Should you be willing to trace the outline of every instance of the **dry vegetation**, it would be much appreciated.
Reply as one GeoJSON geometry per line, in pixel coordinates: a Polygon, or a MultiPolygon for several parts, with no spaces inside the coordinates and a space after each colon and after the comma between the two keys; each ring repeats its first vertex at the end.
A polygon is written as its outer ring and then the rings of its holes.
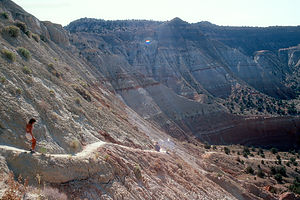
{"type": "Polygon", "coordinates": [[[235,145],[231,145],[229,146],[218,146],[214,149],[208,149],[204,156],[204,158],[217,165],[223,172],[231,175],[241,181],[252,183],[261,188],[271,186],[273,193],[280,194],[286,191],[290,191],[300,195],[300,179],[299,160],[300,152],[296,152],[294,149],[287,152],[281,151],[275,148],[267,149],[235,145]]]}
{"type": "Polygon", "coordinates": [[[4,194],[1,198],[1,200],[18,200],[29,199],[50,200],[67,200],[67,196],[56,188],[49,187],[44,185],[45,186],[41,186],[41,181],[40,183],[39,175],[37,175],[37,182],[38,186],[37,187],[29,186],[28,181],[28,179],[23,179],[20,175],[16,181],[14,178],[14,173],[10,172],[7,179],[5,181],[7,188],[4,194]]]}

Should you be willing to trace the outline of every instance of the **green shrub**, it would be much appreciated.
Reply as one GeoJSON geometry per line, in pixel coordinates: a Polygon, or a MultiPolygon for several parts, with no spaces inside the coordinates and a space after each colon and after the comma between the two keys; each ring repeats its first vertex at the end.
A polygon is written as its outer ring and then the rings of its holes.
{"type": "Polygon", "coordinates": [[[274,154],[278,153],[278,149],[276,148],[271,148],[270,151],[274,154]]]}
{"type": "Polygon", "coordinates": [[[39,150],[41,154],[46,154],[47,153],[47,149],[45,147],[41,147],[39,150]]]}
{"type": "Polygon", "coordinates": [[[226,154],[230,154],[230,149],[226,147],[224,147],[224,151],[226,154]]]}
{"type": "Polygon", "coordinates": [[[282,176],[282,175],[278,173],[277,174],[276,173],[274,177],[275,179],[278,183],[282,183],[282,179],[283,181],[282,176]]]}
{"type": "Polygon", "coordinates": [[[279,160],[281,160],[281,159],[280,155],[278,155],[275,157],[279,160]]]}
{"type": "Polygon", "coordinates": [[[80,98],[76,97],[78,98],[75,98],[75,102],[77,105],[81,105],[81,103],[80,98]]]}
{"type": "Polygon", "coordinates": [[[46,37],[47,36],[41,35],[40,34],[40,39],[45,42],[47,42],[48,41],[46,37]]]}
{"type": "Polygon", "coordinates": [[[3,76],[0,77],[0,81],[3,85],[6,81],[6,78],[3,76]]]}
{"type": "Polygon", "coordinates": [[[16,95],[21,95],[22,94],[22,90],[19,88],[17,88],[16,91],[16,95]]]}
{"type": "Polygon", "coordinates": [[[27,25],[23,22],[19,21],[16,21],[15,25],[24,33],[26,33],[27,29],[27,25]]]}
{"type": "Polygon", "coordinates": [[[261,171],[263,170],[259,168],[256,173],[257,176],[261,178],[264,178],[265,175],[263,171],[261,171]]]}
{"type": "Polygon", "coordinates": [[[242,164],[244,164],[244,161],[239,158],[241,157],[237,157],[236,161],[237,161],[242,164]]]}
{"type": "Polygon", "coordinates": [[[50,91],[49,89],[50,96],[53,96],[54,98],[55,94],[55,92],[52,88],[50,91]]]}
{"type": "Polygon", "coordinates": [[[31,38],[32,36],[32,35],[31,31],[28,30],[24,33],[29,37],[27,38],[31,38]]]}
{"type": "Polygon", "coordinates": [[[141,168],[139,165],[136,165],[134,169],[134,173],[137,179],[137,180],[141,180],[142,179],[141,168]]]}
{"type": "Polygon", "coordinates": [[[9,16],[7,12],[2,12],[0,15],[1,17],[5,19],[9,19],[9,16]]]}
{"type": "Polygon", "coordinates": [[[297,176],[293,182],[294,183],[290,185],[289,188],[290,191],[296,193],[296,194],[300,194],[300,178],[298,177],[297,176]]]}
{"type": "Polygon", "coordinates": [[[24,73],[29,75],[33,73],[32,72],[31,69],[26,66],[24,66],[22,70],[23,72],[24,73]]]}
{"type": "Polygon", "coordinates": [[[260,154],[264,154],[264,152],[262,148],[259,148],[258,153],[260,154]]]}
{"type": "Polygon", "coordinates": [[[12,62],[14,62],[16,59],[16,55],[11,51],[5,49],[4,48],[1,52],[3,56],[12,62]]]}
{"type": "Polygon", "coordinates": [[[251,174],[255,173],[254,172],[253,168],[250,166],[248,166],[245,171],[247,172],[245,173],[251,174]]]}
{"type": "Polygon", "coordinates": [[[296,161],[296,158],[295,157],[291,157],[290,160],[292,163],[296,161]]]}
{"type": "Polygon", "coordinates": [[[205,142],[204,147],[206,149],[210,149],[211,147],[211,145],[207,142],[205,142]]]}
{"type": "Polygon", "coordinates": [[[20,34],[20,29],[17,27],[13,25],[9,26],[6,26],[4,30],[4,31],[10,35],[11,37],[15,37],[15,38],[19,36],[20,34]]]}
{"type": "Polygon", "coordinates": [[[17,51],[19,51],[17,52],[27,60],[28,60],[32,57],[31,56],[30,52],[26,49],[22,47],[19,47],[17,51]]]}
{"type": "Polygon", "coordinates": [[[33,39],[37,42],[41,41],[40,40],[40,39],[39,35],[32,33],[31,35],[33,39]]]}
{"type": "Polygon", "coordinates": [[[243,153],[249,155],[250,153],[250,151],[248,147],[246,146],[244,146],[243,153]]]}
{"type": "Polygon", "coordinates": [[[80,144],[78,140],[75,139],[71,141],[70,146],[74,152],[78,151],[79,147],[80,149],[80,144]]]}
{"type": "Polygon", "coordinates": [[[276,174],[281,174],[283,176],[287,176],[285,167],[282,166],[278,167],[271,166],[270,168],[271,170],[271,174],[275,175],[276,174]]]}
{"type": "Polygon", "coordinates": [[[264,164],[264,160],[261,160],[261,164],[265,165],[264,164]]]}

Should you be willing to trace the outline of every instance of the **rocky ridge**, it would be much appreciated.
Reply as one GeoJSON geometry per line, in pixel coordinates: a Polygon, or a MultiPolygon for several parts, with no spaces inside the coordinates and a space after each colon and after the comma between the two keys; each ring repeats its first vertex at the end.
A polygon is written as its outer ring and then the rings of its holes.
{"type": "MultiPolygon", "coordinates": [[[[146,119],[155,122],[171,135],[184,137],[183,133],[196,136],[202,139],[210,137],[208,133],[214,132],[229,138],[226,143],[243,143],[243,141],[234,141],[241,133],[232,127],[238,124],[249,123],[255,125],[266,142],[270,139],[267,132],[271,129],[274,135],[282,134],[281,129],[272,129],[274,123],[278,124],[280,120],[287,121],[279,115],[297,115],[299,98],[297,90],[298,78],[296,78],[298,69],[289,59],[294,59],[293,63],[297,63],[300,59],[295,55],[284,53],[287,49],[281,48],[274,51],[271,47],[272,40],[268,43],[270,48],[266,50],[256,49],[252,57],[237,48],[233,48],[222,43],[209,31],[196,24],[189,24],[177,18],[167,22],[122,21],[108,21],[84,18],[71,23],[65,28],[72,33],[73,38],[71,42],[80,50],[79,54],[107,77],[102,81],[112,83],[113,91],[119,94],[124,102],[146,119]],[[267,127],[254,118],[258,115],[276,118],[267,127]],[[282,99],[289,99],[282,103],[282,99]],[[250,120],[243,121],[250,116],[250,120]]],[[[292,118],[288,132],[299,133],[299,117],[292,118]]],[[[280,27],[278,32],[285,37],[284,32],[285,27],[280,27]]],[[[242,137],[251,137],[252,132],[248,131],[242,137]]],[[[283,147],[289,143],[271,144],[283,147]]],[[[297,47],[290,47],[291,51],[296,51],[297,47]]],[[[255,145],[254,140],[246,144],[255,145]]],[[[243,35],[243,29],[236,29],[243,35]]],[[[210,140],[218,143],[223,140],[210,140]]],[[[248,28],[253,32],[256,28],[248,28]]],[[[299,31],[296,27],[293,33],[299,31]]],[[[295,37],[294,44],[298,41],[295,37]]],[[[288,42],[281,45],[289,45],[288,42]]],[[[297,142],[292,144],[297,146],[297,142]]]]}

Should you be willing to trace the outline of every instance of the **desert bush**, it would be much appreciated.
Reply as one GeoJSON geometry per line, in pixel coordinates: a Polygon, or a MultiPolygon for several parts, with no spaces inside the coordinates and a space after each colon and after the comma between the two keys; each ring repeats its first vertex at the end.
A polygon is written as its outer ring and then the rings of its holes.
{"type": "Polygon", "coordinates": [[[286,168],[282,166],[278,167],[271,166],[270,168],[271,170],[271,172],[273,175],[277,174],[281,174],[283,176],[287,176],[286,172],[286,168]]]}
{"type": "Polygon", "coordinates": [[[88,91],[81,87],[77,85],[72,85],[72,88],[86,100],[89,102],[91,102],[91,100],[92,100],[90,95],[88,91]]]}
{"type": "Polygon", "coordinates": [[[296,193],[296,194],[300,194],[300,178],[298,177],[297,176],[293,182],[294,183],[290,185],[289,188],[290,191],[296,193]]]}
{"type": "Polygon", "coordinates": [[[271,148],[270,151],[274,154],[278,153],[278,149],[276,148],[271,148]]]}
{"type": "Polygon", "coordinates": [[[211,145],[207,142],[204,143],[204,148],[206,149],[210,149],[211,147],[211,145]]]}
{"type": "Polygon", "coordinates": [[[40,40],[40,39],[39,35],[35,34],[36,33],[31,33],[32,38],[37,42],[41,41],[40,40]]]}
{"type": "Polygon", "coordinates": [[[32,72],[30,68],[26,66],[25,65],[22,69],[23,73],[28,74],[28,75],[32,74],[32,72]]]}
{"type": "Polygon", "coordinates": [[[55,92],[52,88],[50,91],[49,89],[50,96],[53,96],[54,98],[55,94],[55,92]]]}
{"type": "Polygon", "coordinates": [[[17,52],[27,60],[29,60],[31,58],[31,54],[30,53],[26,48],[20,47],[19,47],[17,51],[19,51],[17,52]]]}
{"type": "Polygon", "coordinates": [[[138,179],[136,180],[141,180],[142,179],[141,168],[139,165],[136,165],[134,169],[134,173],[136,178],[138,179]]]}
{"type": "Polygon", "coordinates": [[[296,161],[296,158],[294,157],[290,157],[290,160],[292,163],[296,161]]]}
{"type": "Polygon", "coordinates": [[[280,155],[276,155],[276,157],[278,160],[282,160],[281,159],[280,155]]]}
{"type": "Polygon", "coordinates": [[[58,72],[55,68],[53,64],[54,63],[49,63],[47,68],[50,73],[54,76],[58,77],[56,78],[61,78],[62,77],[61,73],[58,72]]]}
{"type": "Polygon", "coordinates": [[[30,37],[31,39],[32,35],[31,31],[27,30],[25,33],[29,39],[30,37]]]}
{"type": "Polygon", "coordinates": [[[32,85],[34,81],[32,77],[31,76],[27,76],[25,80],[24,80],[26,84],[31,85],[32,85]]]}
{"type": "Polygon", "coordinates": [[[46,154],[47,153],[47,149],[45,147],[41,147],[39,150],[41,154],[46,154]]]}
{"type": "Polygon", "coordinates": [[[11,26],[7,26],[4,28],[4,32],[5,32],[11,36],[11,37],[15,37],[15,38],[19,36],[20,34],[20,29],[17,27],[13,25],[9,25],[11,26]]]}
{"type": "Polygon", "coordinates": [[[41,35],[40,34],[40,39],[45,42],[47,42],[48,41],[46,37],[47,36],[41,35]]]}
{"type": "Polygon", "coordinates": [[[23,22],[19,21],[16,21],[15,24],[23,33],[26,33],[27,29],[27,25],[23,22]]]}
{"type": "Polygon", "coordinates": [[[59,192],[60,191],[56,188],[49,187],[45,187],[41,192],[41,194],[45,199],[50,200],[67,200],[67,195],[63,193],[59,192]]]}
{"type": "Polygon", "coordinates": [[[250,166],[248,166],[245,171],[247,172],[245,173],[251,174],[255,173],[254,172],[253,168],[250,166]]]}
{"type": "Polygon", "coordinates": [[[4,193],[1,199],[2,200],[19,200],[23,199],[23,197],[26,192],[28,184],[28,180],[27,179],[23,180],[21,176],[19,176],[18,181],[15,181],[14,179],[14,175],[13,173],[9,173],[9,177],[8,178],[5,182],[8,188],[4,193]]]}
{"type": "Polygon", "coordinates": [[[261,160],[261,164],[265,165],[264,164],[264,160],[261,160]]]}
{"type": "Polygon", "coordinates": [[[16,55],[11,51],[5,49],[4,48],[1,52],[3,56],[9,60],[9,61],[14,62],[16,59],[16,55]]]}
{"type": "Polygon", "coordinates": [[[81,105],[81,103],[80,98],[76,97],[78,98],[75,98],[75,102],[77,105],[81,105]]]}
{"type": "Polygon", "coordinates": [[[110,156],[109,155],[105,155],[104,158],[105,161],[107,162],[110,158],[110,156]]]}
{"type": "Polygon", "coordinates": [[[21,95],[22,94],[22,90],[20,88],[16,88],[16,95],[21,95]]]}
{"type": "Polygon", "coordinates": [[[244,164],[244,161],[239,158],[241,157],[237,157],[236,160],[237,161],[242,164],[244,164]]]}
{"type": "Polygon", "coordinates": [[[1,17],[5,19],[9,19],[9,16],[7,12],[2,12],[0,15],[1,17]]]}
{"type": "Polygon", "coordinates": [[[224,147],[224,151],[226,154],[230,154],[230,149],[226,147],[224,147]]]}
{"type": "Polygon", "coordinates": [[[264,152],[262,148],[259,148],[258,150],[258,154],[264,154],[264,152]]]}
{"type": "Polygon", "coordinates": [[[0,79],[0,83],[4,84],[6,82],[6,78],[3,76],[1,76],[0,79]]]}
{"type": "Polygon", "coordinates": [[[250,151],[248,147],[246,146],[244,146],[243,150],[243,154],[245,154],[249,155],[250,153],[250,151]]]}
{"type": "Polygon", "coordinates": [[[70,146],[73,150],[74,152],[78,150],[80,146],[80,144],[78,140],[75,139],[71,141],[70,146]]]}
{"type": "Polygon", "coordinates": [[[261,168],[259,168],[256,173],[257,176],[261,178],[264,178],[265,175],[261,168]]]}
{"type": "Polygon", "coordinates": [[[283,179],[281,174],[277,173],[277,175],[276,173],[274,177],[275,179],[278,183],[282,183],[282,181],[283,179]]]}

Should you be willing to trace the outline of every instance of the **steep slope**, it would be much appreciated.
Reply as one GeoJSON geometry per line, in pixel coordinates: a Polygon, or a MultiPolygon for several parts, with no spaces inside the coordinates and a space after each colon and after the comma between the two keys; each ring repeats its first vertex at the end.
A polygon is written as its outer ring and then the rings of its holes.
{"type": "Polygon", "coordinates": [[[59,25],[39,21],[16,5],[9,1],[1,1],[1,12],[8,13],[8,19],[1,18],[1,52],[0,64],[1,70],[0,74],[1,80],[1,115],[0,143],[13,145],[18,147],[29,148],[28,144],[22,137],[24,133],[24,127],[29,118],[36,117],[38,122],[35,131],[38,142],[38,148],[42,147],[51,152],[75,152],[81,149],[83,145],[99,140],[105,140],[99,132],[106,133],[119,142],[124,144],[151,147],[151,140],[127,121],[124,109],[125,105],[107,89],[112,86],[99,83],[98,78],[102,76],[99,72],[94,71],[83,61],[74,56],[72,52],[73,47],[69,45],[67,32],[59,25]],[[16,37],[10,34],[10,29],[15,29],[17,33],[16,37]],[[144,140],[135,140],[144,136],[144,140]]]}
{"type": "MultiPolygon", "coordinates": [[[[202,139],[209,137],[209,133],[224,134],[227,140],[208,140],[212,142],[237,142],[244,143],[244,140],[235,140],[241,137],[256,137],[254,133],[250,131],[242,134],[239,130],[253,120],[253,124],[261,134],[262,138],[266,137],[266,143],[273,135],[267,136],[270,129],[255,119],[244,120],[244,116],[234,115],[230,113],[249,115],[264,115],[275,116],[296,113],[287,111],[294,105],[290,102],[283,104],[278,98],[286,99],[297,98],[296,89],[292,88],[289,79],[295,71],[277,55],[269,51],[257,51],[255,57],[249,56],[238,50],[225,45],[219,41],[213,40],[196,24],[189,24],[177,18],[167,22],[125,21],[108,21],[84,18],[73,22],[66,27],[73,35],[72,43],[79,49],[82,56],[107,78],[102,81],[111,83],[115,92],[121,95],[124,102],[146,119],[153,121],[173,136],[180,137],[187,137],[183,134],[194,135],[202,139]]],[[[270,127],[282,121],[284,128],[288,122],[289,131],[299,133],[299,118],[292,119],[276,118],[270,121],[270,127]]],[[[282,135],[281,128],[271,132],[281,138],[289,137],[297,147],[297,135],[290,136],[282,135]]],[[[253,140],[250,144],[256,144],[253,140]]]]}

